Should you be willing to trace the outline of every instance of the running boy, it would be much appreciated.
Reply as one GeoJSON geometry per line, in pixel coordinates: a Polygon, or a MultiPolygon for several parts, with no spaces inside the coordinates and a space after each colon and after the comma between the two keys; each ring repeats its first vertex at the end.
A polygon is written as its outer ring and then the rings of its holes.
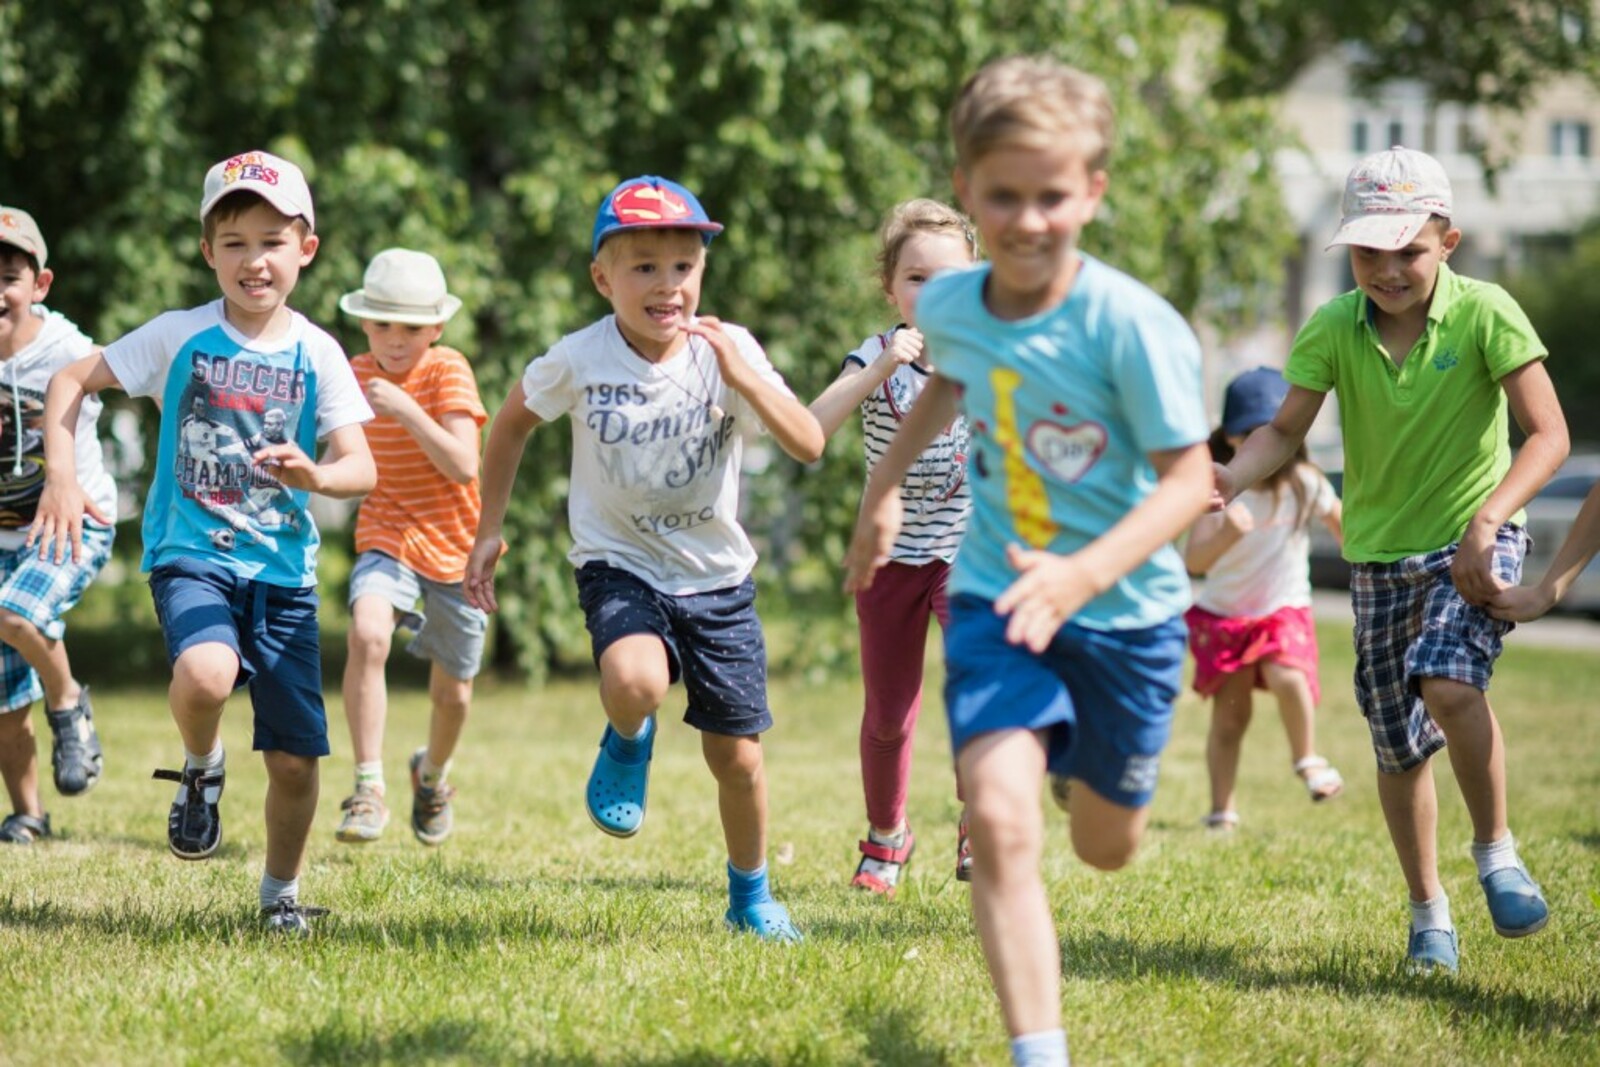
{"type": "Polygon", "coordinates": [[[317,529],[306,507],[308,492],[351,498],[372,489],[376,473],[359,424],[372,416],[339,344],[286,303],[319,246],[310,192],[298,166],[254,150],[217,163],[206,175],[200,208],[202,253],[216,276],[222,299],[191,309],[168,312],[58,373],[46,397],[46,487],[33,533],[42,554],[81,559],[83,516],[109,521],[79,487],[73,427],[86,396],[111,386],[159,400],[162,414],[155,474],[143,519],[144,562],[174,672],[168,697],[186,755],[182,771],[156,771],[156,777],[180,782],[168,821],[168,847],[180,859],[201,860],[215,853],[222,836],[218,804],[225,780],[220,718],[229,693],[248,682],[254,713],[254,747],[263,752],[267,773],[265,866],[259,898],[269,930],[304,936],[310,910],[298,905],[298,878],[318,796],[318,758],[329,752],[321,684],[316,581],[317,529]],[[268,410],[282,409],[291,439],[242,454],[213,446],[219,439],[242,443],[264,430],[268,410]],[[252,489],[277,490],[280,505],[264,517],[247,510],[252,489]],[[211,446],[197,447],[180,424],[217,426],[211,446]],[[320,463],[309,455],[320,438],[328,443],[320,463]]]}
{"type": "Polygon", "coordinates": [[[736,518],[743,437],[764,427],[787,453],[805,463],[819,458],[825,443],[816,419],[792,394],[746,329],[697,314],[709,240],[721,230],[689,190],[657,176],[645,176],[621,182],[602,202],[593,231],[591,278],[615,313],[562,340],[530,364],[491,424],[483,461],[483,513],[467,568],[466,592],[473,605],[496,611],[494,570],[503,547],[500,529],[527,434],[544,422],[569,413],[574,440],[569,513],[579,594],[601,676],[601,701],[608,720],[586,792],[587,813],[601,831],[623,838],[638,833],[645,815],[649,766],[657,729],[655,717],[670,684],[682,676],[689,697],[685,721],[701,732],[703,754],[716,781],[728,856],[729,927],[777,941],[801,938],[787,911],[769,892],[766,860],[766,791],[760,735],[770,727],[764,641],[754,606],[754,550],[736,518]]]}
{"type": "Polygon", "coordinates": [[[407,650],[431,661],[429,688],[432,709],[427,743],[410,755],[412,833],[425,845],[439,845],[453,830],[453,789],[445,779],[467,715],[487,629],[485,613],[467,603],[461,585],[479,514],[478,469],[479,430],[487,419],[470,365],[460,352],[435,344],[462,301],[449,293],[439,263],[426,253],[396,248],[377,253],[365,272],[363,288],[344,295],[339,307],[360,320],[372,350],[354,358],[351,364],[377,417],[364,427],[378,472],[378,486],[360,504],[355,535],[357,558],[350,580],[351,621],[343,692],[356,763],[355,789],[343,803],[337,839],[354,843],[378,840],[388,820],[381,747],[387,710],[385,668],[397,622],[416,633],[407,650]]]}
{"type": "Polygon", "coordinates": [[[1217,468],[1217,491],[1224,503],[1264,478],[1293,456],[1330,390],[1337,391],[1345,455],[1343,553],[1353,564],[1357,697],[1373,738],[1380,801],[1410,895],[1409,966],[1417,971],[1457,970],[1458,941],[1437,869],[1437,806],[1430,757],[1449,742],[1451,764],[1473,825],[1472,853],[1496,933],[1508,938],[1535,934],[1548,920],[1547,904],[1517,854],[1508,824],[1503,740],[1485,692],[1508,625],[1485,610],[1498,590],[1517,583],[1527,543],[1522,510],[1569,451],[1564,418],[1543,362],[1546,352],[1522,311],[1500,287],[1455,275],[1445,263],[1462,238],[1452,221],[1452,188],[1439,162],[1424,153],[1397,147],[1362,160],[1347,177],[1341,224],[1329,246],[1346,245],[1357,288],[1319,308],[1297,335],[1284,374],[1292,388],[1271,422],[1248,437],[1231,463],[1217,468]],[[1508,442],[1507,403],[1527,437],[1513,461],[1508,442]]]}
{"type": "MultiPolygon", "coordinates": [[[[0,842],[24,844],[52,835],[49,817],[41,807],[30,705],[42,696],[53,737],[52,768],[56,789],[64,796],[82,795],[99,781],[103,762],[87,689],[75,680],[64,643],[64,615],[73,607],[109,557],[115,530],[110,522],[85,524],[83,559],[56,564],[23,547],[43,489],[43,404],[50,377],[94,348],[91,340],[66,318],[43,307],[53,281],[44,239],[31,215],[0,204],[0,437],[0,769],[13,810],[0,824],[0,842]]],[[[104,516],[115,516],[116,487],[102,460],[96,427],[101,405],[96,397],[82,406],[77,427],[77,467],[87,494],[104,516]]]]}
{"type": "Polygon", "coordinates": [[[1112,105],[1100,80],[1044,57],[1013,57],[990,63],[966,82],[954,106],[955,187],[991,258],[988,264],[934,278],[925,285],[915,311],[935,372],[869,481],[848,560],[847,589],[869,588],[901,525],[898,485],[916,456],[963,405],[971,437],[967,465],[974,510],[950,578],[950,624],[946,632],[946,709],[971,825],[974,916],[1018,1064],[1065,1064],[1068,1052],[1060,1015],[1060,954],[1039,865],[1043,831],[1039,793],[1047,773],[1073,782],[1068,802],[1074,850],[1086,863],[1111,871],[1129,862],[1142,836],[1180,684],[1189,583],[1172,541],[1203,511],[1211,489],[1197,340],[1176,310],[1134,279],[1077,250],[1078,238],[1105,194],[1113,130],[1112,105]]]}

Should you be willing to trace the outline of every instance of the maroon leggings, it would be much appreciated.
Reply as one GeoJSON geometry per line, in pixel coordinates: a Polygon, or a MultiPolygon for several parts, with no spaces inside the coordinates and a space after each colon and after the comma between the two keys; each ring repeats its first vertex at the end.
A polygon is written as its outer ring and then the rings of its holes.
{"type": "Polygon", "coordinates": [[[860,754],[868,820],[872,826],[887,830],[899,826],[905,816],[912,752],[912,736],[921,708],[925,652],[930,617],[937,617],[942,627],[948,625],[947,583],[950,565],[937,560],[920,566],[891,561],[879,569],[870,588],[856,594],[865,705],[860,737],[860,754]]]}

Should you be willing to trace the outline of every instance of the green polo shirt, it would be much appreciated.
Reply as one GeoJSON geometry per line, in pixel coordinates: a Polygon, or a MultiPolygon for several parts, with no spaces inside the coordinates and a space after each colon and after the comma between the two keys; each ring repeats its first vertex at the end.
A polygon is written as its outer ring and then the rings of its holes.
{"type": "MultiPolygon", "coordinates": [[[[1355,289],[1318,308],[1296,337],[1283,375],[1291,384],[1319,392],[1336,391],[1344,449],[1344,557],[1353,562],[1390,562],[1457,543],[1473,515],[1503,478],[1511,463],[1506,397],[1498,382],[1505,374],[1548,355],[1524,313],[1507,292],[1495,284],[1460,277],[1441,265],[1425,331],[1400,367],[1384,350],[1365,294],[1355,289]]],[[[1510,521],[1523,523],[1520,510],[1510,521]]]]}

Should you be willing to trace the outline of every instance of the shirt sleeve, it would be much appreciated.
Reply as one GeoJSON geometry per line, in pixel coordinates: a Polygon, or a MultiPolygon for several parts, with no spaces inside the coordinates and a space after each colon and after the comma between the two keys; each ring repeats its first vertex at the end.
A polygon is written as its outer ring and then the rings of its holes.
{"type": "Polygon", "coordinates": [[[1296,335],[1282,375],[1289,384],[1323,393],[1332,390],[1336,384],[1331,331],[1333,316],[1330,304],[1318,309],[1296,335]]]}
{"type": "Polygon", "coordinates": [[[183,340],[183,312],[163,313],[108,345],[102,350],[104,358],[123,390],[133,397],[159,397],[164,387],[168,370],[183,340]]]}
{"type": "Polygon", "coordinates": [[[521,379],[525,395],[525,406],[543,421],[549,422],[570,411],[575,403],[575,386],[568,344],[559,342],[547,352],[529,363],[521,379]]]}
{"type": "Polygon", "coordinates": [[[1160,306],[1131,315],[1114,347],[1113,374],[1123,410],[1139,450],[1148,453],[1185,447],[1207,440],[1209,433],[1201,385],[1201,352],[1196,336],[1176,310],[1163,302],[1160,306]]]}
{"type": "Polygon", "coordinates": [[[474,374],[464,357],[457,355],[444,361],[435,387],[434,406],[434,417],[455,413],[468,414],[480,428],[487,422],[488,417],[480,396],[474,374]]]}
{"type": "Polygon", "coordinates": [[[321,441],[335,431],[347,425],[364,423],[374,419],[374,414],[364,395],[342,347],[331,336],[323,335],[307,340],[312,347],[311,356],[318,375],[316,406],[316,437],[321,441]]]}
{"type": "Polygon", "coordinates": [[[1484,299],[1479,321],[1479,339],[1491,378],[1497,382],[1507,374],[1531,362],[1547,358],[1548,352],[1525,313],[1510,294],[1498,285],[1488,284],[1483,287],[1484,299]]]}

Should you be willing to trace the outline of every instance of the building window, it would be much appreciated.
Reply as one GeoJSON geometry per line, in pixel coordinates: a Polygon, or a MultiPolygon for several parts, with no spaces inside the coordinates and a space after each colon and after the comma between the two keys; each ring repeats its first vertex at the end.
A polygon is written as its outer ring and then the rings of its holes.
{"type": "Polygon", "coordinates": [[[1589,122],[1578,120],[1556,120],[1550,124],[1550,155],[1559,158],[1589,159],[1591,155],[1591,128],[1589,122]]]}
{"type": "Polygon", "coordinates": [[[1391,147],[1404,145],[1404,128],[1402,123],[1397,120],[1391,120],[1387,125],[1387,146],[1391,147]]]}
{"type": "Polygon", "coordinates": [[[1351,139],[1352,151],[1359,154],[1366,154],[1369,150],[1369,126],[1365,119],[1354,121],[1351,131],[1351,139]]]}

